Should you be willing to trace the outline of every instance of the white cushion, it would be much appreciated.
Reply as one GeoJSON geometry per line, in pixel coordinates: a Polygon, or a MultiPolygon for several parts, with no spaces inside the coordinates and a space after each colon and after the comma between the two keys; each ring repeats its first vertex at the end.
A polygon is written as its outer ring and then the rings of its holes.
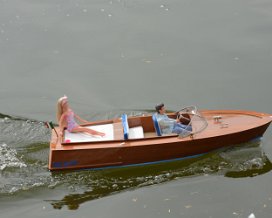
{"type": "Polygon", "coordinates": [[[129,139],[131,139],[144,138],[144,134],[143,127],[141,126],[136,126],[138,127],[129,128],[129,139]]]}
{"type": "Polygon", "coordinates": [[[114,124],[102,124],[104,125],[86,126],[86,127],[94,130],[102,132],[106,134],[104,137],[91,135],[87,133],[82,132],[78,133],[71,133],[66,130],[65,129],[64,142],[68,143],[71,142],[82,142],[103,141],[114,140],[113,125],[114,124]]]}

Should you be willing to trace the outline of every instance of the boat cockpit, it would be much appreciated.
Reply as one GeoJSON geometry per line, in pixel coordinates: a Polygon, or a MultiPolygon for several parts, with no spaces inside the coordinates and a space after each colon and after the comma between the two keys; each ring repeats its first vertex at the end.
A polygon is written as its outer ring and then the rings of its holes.
{"type": "Polygon", "coordinates": [[[144,114],[140,116],[134,116],[128,117],[127,114],[124,114],[119,118],[107,121],[101,121],[85,127],[87,127],[98,131],[105,132],[106,136],[102,137],[98,137],[83,133],[71,133],[66,130],[64,132],[64,137],[62,140],[62,144],[66,144],[82,142],[91,142],[125,140],[137,140],[149,138],[162,137],[170,137],[177,136],[181,138],[191,136],[200,132],[204,130],[208,126],[207,122],[195,106],[190,106],[182,109],[174,113],[166,114],[171,118],[180,120],[180,122],[187,126],[182,133],[178,135],[176,134],[162,134],[160,127],[160,124],[156,118],[156,114],[144,114]]]}

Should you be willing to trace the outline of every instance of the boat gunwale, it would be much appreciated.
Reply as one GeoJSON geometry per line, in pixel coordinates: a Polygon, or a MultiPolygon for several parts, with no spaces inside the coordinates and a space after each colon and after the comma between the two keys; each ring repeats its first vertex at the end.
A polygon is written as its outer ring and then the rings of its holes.
{"type": "MultiPolygon", "coordinates": [[[[163,143],[172,142],[171,139],[176,138],[179,142],[182,141],[195,140],[205,138],[211,138],[220,136],[222,135],[214,135],[207,137],[208,136],[202,137],[195,137],[195,135],[201,135],[201,133],[191,134],[184,138],[180,138],[178,134],[173,134],[158,136],[155,135],[142,138],[126,139],[128,140],[122,139],[107,140],[95,141],[73,142],[66,142],[63,140],[64,136],[62,136],[60,143],[57,136],[54,131],[52,131],[51,144],[53,139],[54,138],[58,140],[57,144],[59,144],[65,148],[77,146],[88,146],[105,144],[115,144],[120,143],[121,145],[129,143],[147,141],[155,140],[159,140],[163,143]],[[171,141],[167,141],[168,138],[171,141]]],[[[226,114],[230,115],[232,114],[253,116],[260,119],[269,117],[269,120],[260,126],[266,125],[266,124],[271,122],[272,118],[270,114],[252,111],[234,110],[201,110],[200,112],[204,115],[204,114],[209,116],[202,116],[207,120],[207,118],[212,118],[212,114],[226,114]]],[[[99,125],[108,124],[120,123],[122,118],[115,118],[108,120],[104,120],[92,122],[82,125],[83,126],[99,125]]],[[[137,118],[153,116],[149,114],[147,116],[146,114],[142,116],[133,116],[128,119],[137,119],[137,118]]],[[[229,135],[235,133],[236,131],[222,134],[223,135],[229,135]]],[[[241,131],[247,131],[253,127],[249,127],[241,131]]],[[[168,115],[173,115],[176,113],[168,113],[168,115]]],[[[57,126],[56,130],[59,132],[59,128],[57,126]]],[[[59,150],[58,148],[53,150],[59,150]]],[[[107,148],[107,146],[104,147],[107,148]]],[[[52,143],[55,144],[57,143],[52,143]]]]}
{"type": "Polygon", "coordinates": [[[223,114],[227,114],[231,115],[232,114],[237,115],[235,114],[240,115],[246,115],[251,116],[262,119],[263,118],[268,117],[272,118],[272,114],[261,112],[252,111],[246,110],[229,110],[226,109],[222,110],[200,110],[200,113],[203,114],[212,114],[216,113],[223,114]]]}

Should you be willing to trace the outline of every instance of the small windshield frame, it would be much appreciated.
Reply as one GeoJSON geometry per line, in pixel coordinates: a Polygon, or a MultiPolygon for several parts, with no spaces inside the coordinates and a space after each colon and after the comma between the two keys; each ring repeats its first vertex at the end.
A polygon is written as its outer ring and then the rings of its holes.
{"type": "Polygon", "coordinates": [[[183,116],[190,117],[190,121],[185,130],[185,131],[178,135],[182,138],[189,136],[191,136],[197,134],[201,132],[205,129],[207,128],[208,124],[207,120],[205,119],[197,108],[196,106],[188,106],[178,111],[177,114],[182,114],[183,116]]]}

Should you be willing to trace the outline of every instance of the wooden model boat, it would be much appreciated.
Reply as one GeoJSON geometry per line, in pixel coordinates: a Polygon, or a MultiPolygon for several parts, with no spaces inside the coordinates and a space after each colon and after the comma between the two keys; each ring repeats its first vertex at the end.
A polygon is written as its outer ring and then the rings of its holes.
{"type": "MultiPolygon", "coordinates": [[[[120,118],[109,120],[93,122],[85,126],[107,133],[105,137],[100,138],[81,133],[70,133],[65,130],[62,138],[57,136],[59,135],[59,128],[53,129],[50,143],[49,170],[61,170],[91,168],[99,168],[116,167],[147,164],[165,161],[169,161],[198,156],[220,148],[232,146],[253,140],[262,136],[272,121],[272,115],[258,112],[237,110],[203,110],[199,112],[195,107],[187,107],[179,112],[190,117],[190,125],[193,131],[188,131],[181,135],[174,134],[166,135],[161,135],[160,129],[154,115],[145,115],[128,117],[124,115],[120,118]]],[[[169,117],[175,117],[176,113],[170,113],[169,117]]]]}

